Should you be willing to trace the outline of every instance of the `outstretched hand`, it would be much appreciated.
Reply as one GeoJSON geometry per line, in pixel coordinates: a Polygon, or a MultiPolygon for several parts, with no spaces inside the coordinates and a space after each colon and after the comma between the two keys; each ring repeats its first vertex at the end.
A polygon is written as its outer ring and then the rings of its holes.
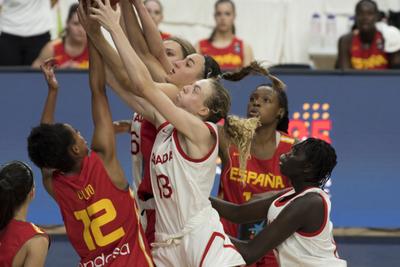
{"type": "Polygon", "coordinates": [[[117,27],[119,27],[119,23],[121,15],[120,5],[116,4],[115,9],[111,6],[110,1],[111,0],[105,0],[104,3],[100,0],[94,0],[96,7],[92,6],[88,7],[89,13],[89,17],[99,22],[106,30],[110,32],[117,27]]]}
{"type": "Polygon", "coordinates": [[[96,33],[100,33],[100,26],[99,22],[95,20],[90,18],[87,13],[88,13],[88,9],[92,7],[91,2],[91,0],[81,0],[80,2],[79,0],[78,12],[77,12],[80,23],[85,30],[88,35],[90,35],[96,33]]]}
{"type": "Polygon", "coordinates": [[[56,66],[54,58],[49,58],[43,63],[42,63],[40,67],[44,75],[48,85],[50,91],[51,90],[57,90],[59,87],[58,82],[55,75],[54,70],[56,66]]]}

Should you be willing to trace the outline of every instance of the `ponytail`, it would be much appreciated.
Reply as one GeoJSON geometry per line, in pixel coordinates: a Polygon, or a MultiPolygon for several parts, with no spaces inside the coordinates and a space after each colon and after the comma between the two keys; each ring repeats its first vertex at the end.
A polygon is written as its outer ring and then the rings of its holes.
{"type": "Polygon", "coordinates": [[[247,161],[250,155],[251,143],[255,133],[256,129],[260,126],[260,122],[259,118],[250,118],[246,119],[240,118],[236,116],[231,115],[225,119],[225,123],[223,128],[227,138],[229,144],[233,144],[239,151],[239,155],[240,169],[246,169],[247,161]]]}
{"type": "Polygon", "coordinates": [[[272,84],[267,86],[271,86],[278,96],[280,107],[282,107],[285,111],[282,117],[279,121],[276,130],[281,131],[286,133],[288,132],[289,118],[288,105],[288,101],[287,96],[285,91],[286,85],[279,79],[275,76],[270,73],[269,70],[261,66],[259,62],[253,60],[250,65],[243,68],[236,72],[227,72],[222,74],[222,78],[226,80],[233,81],[239,81],[248,76],[249,75],[261,75],[266,77],[270,80],[272,84]]]}
{"type": "Polygon", "coordinates": [[[7,180],[0,177],[0,204],[1,202],[0,209],[0,231],[4,229],[8,224],[10,220],[14,217],[14,208],[15,202],[14,193],[12,189],[12,187],[8,182],[7,180]]]}
{"type": "Polygon", "coordinates": [[[33,187],[33,175],[32,171],[28,165],[20,161],[12,161],[0,167],[0,231],[6,227],[15,214],[15,212],[25,201],[29,193],[33,187]]]}

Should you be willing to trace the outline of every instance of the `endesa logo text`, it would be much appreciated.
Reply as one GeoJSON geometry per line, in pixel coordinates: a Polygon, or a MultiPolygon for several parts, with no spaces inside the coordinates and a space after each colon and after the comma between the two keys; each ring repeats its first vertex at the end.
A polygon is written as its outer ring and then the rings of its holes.
{"type": "Polygon", "coordinates": [[[130,255],[130,250],[129,245],[128,243],[124,243],[120,248],[118,247],[113,250],[113,252],[107,255],[104,255],[104,253],[101,254],[94,259],[83,263],[79,263],[79,267],[101,267],[106,266],[117,257],[126,256],[130,255]]]}
{"type": "Polygon", "coordinates": [[[330,133],[332,129],[332,123],[329,112],[330,106],[328,103],[304,103],[302,107],[302,111],[295,111],[292,116],[289,126],[289,134],[296,138],[300,140],[306,139],[308,137],[313,137],[321,139],[331,143],[330,133]]]}

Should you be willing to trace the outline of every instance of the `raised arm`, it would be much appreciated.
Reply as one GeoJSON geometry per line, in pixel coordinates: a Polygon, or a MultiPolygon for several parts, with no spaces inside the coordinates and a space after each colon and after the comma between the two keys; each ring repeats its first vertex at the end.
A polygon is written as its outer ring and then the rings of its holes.
{"type": "Polygon", "coordinates": [[[84,28],[93,44],[96,46],[97,51],[101,53],[102,58],[112,71],[118,81],[122,87],[126,88],[131,86],[131,83],[125,69],[123,64],[117,52],[106,40],[101,32],[100,25],[97,21],[91,19],[87,16],[86,11],[83,3],[87,3],[89,9],[91,1],[83,0],[79,2],[78,13],[79,20],[81,24],[84,28]]]}
{"type": "MultiPolygon", "coordinates": [[[[134,49],[139,57],[146,65],[154,81],[161,82],[165,82],[167,77],[167,73],[172,69],[172,65],[164,66],[167,63],[159,61],[161,60],[168,61],[164,51],[160,35],[158,31],[154,33],[148,30],[148,21],[141,21],[144,31],[145,29],[144,36],[142,30],[140,27],[138,19],[130,0],[121,0],[120,2],[123,20],[125,21],[125,26],[128,39],[134,49]],[[155,47],[159,48],[158,54],[155,54],[155,47]],[[156,33],[160,39],[154,38],[156,33]],[[161,57],[165,54],[165,58],[161,57]]],[[[143,10],[141,10],[142,14],[143,10]]]]}
{"type": "MultiPolygon", "coordinates": [[[[54,72],[55,62],[53,58],[49,58],[40,67],[43,73],[47,83],[48,87],[48,92],[46,100],[43,109],[41,117],[40,123],[47,124],[53,124],[55,121],[54,116],[56,105],[59,85],[54,72]]],[[[53,192],[51,178],[54,170],[43,168],[41,170],[43,184],[47,192],[54,198],[54,194],[53,192]]]]}
{"type": "Polygon", "coordinates": [[[139,16],[142,26],[145,39],[149,49],[152,55],[156,57],[163,67],[166,72],[169,73],[173,67],[168,58],[165,52],[162,39],[159,31],[156,25],[147,10],[142,0],[133,0],[133,3],[139,16]]]}
{"type": "MultiPolygon", "coordinates": [[[[208,128],[200,119],[180,108],[176,107],[172,101],[162,92],[162,87],[171,86],[171,84],[159,84],[154,82],[151,77],[149,72],[144,64],[130,45],[120,25],[115,22],[119,20],[120,13],[120,9],[113,10],[110,5],[109,0],[105,0],[105,5],[99,0],[95,0],[99,7],[90,9],[91,17],[97,20],[110,32],[121,58],[123,61],[129,77],[135,88],[139,91],[138,95],[143,96],[154,106],[165,119],[174,125],[177,129],[181,133],[194,143],[201,144],[205,137],[209,142],[212,137],[208,128]]],[[[166,120],[157,120],[156,127],[166,120]]]]}
{"type": "Polygon", "coordinates": [[[55,62],[53,58],[48,58],[40,67],[46,80],[48,87],[48,92],[47,96],[40,121],[41,123],[52,124],[54,123],[54,116],[59,86],[54,71],[55,66],[55,62]]]}
{"type": "Polygon", "coordinates": [[[89,40],[88,44],[89,50],[89,80],[91,93],[92,111],[92,116],[94,125],[94,129],[91,146],[92,150],[97,152],[102,159],[105,167],[113,183],[120,189],[126,189],[128,184],[125,178],[121,167],[116,156],[116,150],[115,137],[111,114],[105,88],[105,71],[101,56],[95,48],[92,42],[89,40]]]}

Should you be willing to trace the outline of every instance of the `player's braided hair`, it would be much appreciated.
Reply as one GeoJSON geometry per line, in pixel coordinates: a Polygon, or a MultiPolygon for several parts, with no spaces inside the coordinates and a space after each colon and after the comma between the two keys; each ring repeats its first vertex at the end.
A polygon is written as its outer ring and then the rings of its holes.
{"type": "Polygon", "coordinates": [[[307,162],[311,164],[313,171],[313,176],[316,178],[311,181],[315,181],[318,185],[318,186],[323,188],[325,184],[329,179],[333,170],[337,163],[337,158],[336,153],[333,147],[328,143],[320,139],[313,138],[309,138],[297,144],[296,147],[304,152],[307,158],[307,162]]]}
{"type": "Polygon", "coordinates": [[[23,204],[26,199],[28,194],[31,190],[33,186],[33,174],[31,169],[28,165],[23,162],[19,161],[12,161],[0,167],[0,231],[6,227],[15,214],[15,211],[23,204]]]}

